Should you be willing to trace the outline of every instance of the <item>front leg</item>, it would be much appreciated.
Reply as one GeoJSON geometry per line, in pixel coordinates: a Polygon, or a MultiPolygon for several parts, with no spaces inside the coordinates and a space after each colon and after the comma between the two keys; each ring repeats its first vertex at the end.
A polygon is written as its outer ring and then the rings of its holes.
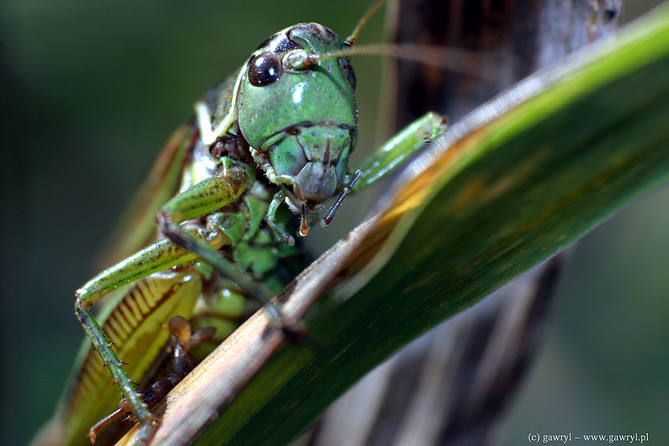
{"type": "Polygon", "coordinates": [[[224,276],[229,278],[237,283],[245,293],[255,298],[262,303],[266,302],[271,293],[261,284],[253,280],[247,273],[240,270],[232,262],[221,256],[217,249],[210,246],[187,232],[180,224],[185,220],[197,217],[217,210],[224,206],[220,201],[211,200],[210,196],[226,196],[226,204],[234,202],[248,186],[251,179],[245,168],[238,166],[231,166],[226,169],[226,175],[222,177],[213,177],[198,184],[170,200],[157,215],[157,223],[162,233],[176,245],[196,255],[210,264],[224,276]]]}
{"type": "Polygon", "coordinates": [[[354,171],[361,170],[362,174],[359,179],[352,188],[351,193],[361,190],[383,178],[403,163],[410,157],[445,133],[447,126],[447,119],[433,111],[426,114],[408,125],[357,165],[354,171]]]}
{"type": "Polygon", "coordinates": [[[445,132],[447,126],[445,118],[433,112],[429,112],[406,127],[362,161],[354,170],[352,174],[347,175],[344,188],[335,203],[321,220],[321,225],[324,229],[329,225],[346,196],[354,193],[367,187],[385,177],[427,144],[434,141],[445,132]]]}
{"type": "Polygon", "coordinates": [[[286,230],[278,225],[276,221],[276,213],[286,197],[285,191],[279,190],[273,197],[272,201],[271,201],[266,214],[266,221],[268,225],[282,241],[290,246],[295,246],[295,240],[293,236],[289,234],[286,230]]]}

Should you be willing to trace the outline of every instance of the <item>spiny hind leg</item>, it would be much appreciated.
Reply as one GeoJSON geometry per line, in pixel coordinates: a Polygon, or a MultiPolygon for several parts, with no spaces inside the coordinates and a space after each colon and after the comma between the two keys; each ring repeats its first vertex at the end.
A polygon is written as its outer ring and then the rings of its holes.
{"type": "Polygon", "coordinates": [[[235,164],[226,169],[226,176],[209,178],[178,194],[165,205],[158,216],[159,223],[164,222],[160,227],[165,227],[165,215],[169,223],[168,228],[177,227],[175,241],[163,240],[148,247],[101,273],[76,292],[75,313],[104,363],[109,369],[138,421],[147,427],[143,432],[149,434],[154,418],[136,393],[118,358],[112,348],[108,338],[90,311],[91,307],[103,296],[112,290],[153,273],[197,258],[197,253],[181,247],[178,241],[185,239],[208,254],[214,253],[229,240],[221,232],[214,234],[199,230],[187,231],[179,226],[179,222],[199,217],[234,202],[246,189],[250,181],[249,173],[241,166],[235,164]]]}
{"type": "MultiPolygon", "coordinates": [[[[171,333],[169,347],[172,351],[170,373],[167,377],[156,381],[144,392],[139,395],[145,405],[150,406],[158,402],[180,381],[192,370],[193,364],[189,353],[199,345],[210,340],[214,335],[216,330],[212,327],[206,327],[193,331],[189,322],[183,316],[175,316],[170,319],[168,328],[171,333]]],[[[127,399],[122,398],[117,409],[94,425],[87,434],[93,444],[95,444],[97,436],[114,421],[127,417],[134,418],[133,413],[127,399]]]]}
{"type": "MultiPolygon", "coordinates": [[[[76,292],[75,313],[85,331],[101,358],[103,363],[108,369],[139,421],[146,425],[151,425],[154,419],[137,394],[129,378],[122,367],[124,363],[118,358],[109,338],[91,312],[91,307],[104,296],[110,292],[133,281],[146,277],[151,274],[195,259],[195,255],[175,245],[168,240],[163,240],[146,248],[103,272],[88,282],[76,292]]],[[[207,234],[198,234],[197,236],[207,239],[207,234]]]]}

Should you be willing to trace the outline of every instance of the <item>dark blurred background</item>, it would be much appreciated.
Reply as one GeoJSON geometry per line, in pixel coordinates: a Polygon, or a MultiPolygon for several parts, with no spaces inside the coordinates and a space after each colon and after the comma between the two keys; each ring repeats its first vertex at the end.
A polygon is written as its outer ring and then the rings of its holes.
{"type": "MultiPolygon", "coordinates": [[[[34,2],[6,0],[0,4],[0,108],[0,177],[2,192],[0,304],[1,386],[0,444],[25,444],[54,410],[83,333],[73,314],[73,292],[96,272],[93,261],[169,132],[190,116],[193,101],[214,83],[239,67],[252,50],[270,34],[299,21],[319,21],[346,37],[368,5],[350,0],[334,2],[262,1],[252,3],[239,1],[186,3],[173,1],[94,3],[77,0],[65,2],[34,2]]],[[[509,416],[504,444],[521,444],[529,433],[649,433],[652,444],[663,444],[669,436],[666,418],[669,413],[669,299],[669,191],[665,187],[628,207],[579,242],[561,284],[548,340],[509,416]]],[[[358,80],[361,135],[358,152],[373,146],[377,126],[378,87],[382,63],[378,58],[358,57],[353,60],[358,80]]],[[[334,219],[340,229],[315,232],[314,250],[322,249],[361,215],[350,215],[334,219]]],[[[625,6],[625,23],[660,1],[632,0],[625,6]]],[[[382,40],[382,14],[366,28],[360,43],[382,40]]]]}

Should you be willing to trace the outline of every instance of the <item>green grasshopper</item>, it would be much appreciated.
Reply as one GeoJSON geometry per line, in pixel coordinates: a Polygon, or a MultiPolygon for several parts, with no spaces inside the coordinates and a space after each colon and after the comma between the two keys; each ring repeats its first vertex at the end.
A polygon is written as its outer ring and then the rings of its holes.
{"type": "Polygon", "coordinates": [[[348,58],[361,27],[384,0],[377,2],[346,41],[319,23],[301,23],[280,31],[262,43],[236,73],[210,89],[195,105],[195,117],[175,132],[162,151],[134,213],[137,224],[119,246],[119,252],[137,252],[100,273],[76,292],[75,313],[89,338],[80,351],[80,364],[49,428],[49,436],[62,439],[61,444],[87,444],[86,433],[95,422],[115,410],[119,398],[113,383],[117,383],[128,409],[145,428],[148,437],[155,420],[133,383],[150,384],[165,366],[162,360],[171,333],[162,328],[176,315],[187,318],[196,329],[212,324],[218,330],[208,349],[229,335],[249,311],[248,299],[264,305],[281,321],[280,309],[266,303],[305,265],[292,233],[305,237],[326,201],[337,198],[320,223],[326,227],[346,196],[381,179],[446,129],[443,117],[431,112],[410,125],[365,159],[356,169],[348,170],[349,157],[356,143],[358,129],[354,73],[348,58]],[[100,311],[94,316],[90,308],[104,297],[100,311]]]}

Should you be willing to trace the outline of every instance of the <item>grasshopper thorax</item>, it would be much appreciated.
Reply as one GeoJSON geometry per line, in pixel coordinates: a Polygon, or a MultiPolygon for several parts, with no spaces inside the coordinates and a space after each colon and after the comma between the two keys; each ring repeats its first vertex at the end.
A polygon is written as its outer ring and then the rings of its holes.
{"type": "Polygon", "coordinates": [[[239,128],[250,145],[253,157],[271,182],[282,186],[286,194],[286,202],[294,212],[313,213],[326,201],[343,188],[350,154],[357,138],[357,112],[354,93],[354,74],[347,58],[328,58],[297,67],[289,60],[296,54],[324,54],[344,48],[346,44],[332,30],[315,23],[301,23],[282,30],[265,41],[253,54],[243,69],[238,96],[238,120],[239,128]]]}

